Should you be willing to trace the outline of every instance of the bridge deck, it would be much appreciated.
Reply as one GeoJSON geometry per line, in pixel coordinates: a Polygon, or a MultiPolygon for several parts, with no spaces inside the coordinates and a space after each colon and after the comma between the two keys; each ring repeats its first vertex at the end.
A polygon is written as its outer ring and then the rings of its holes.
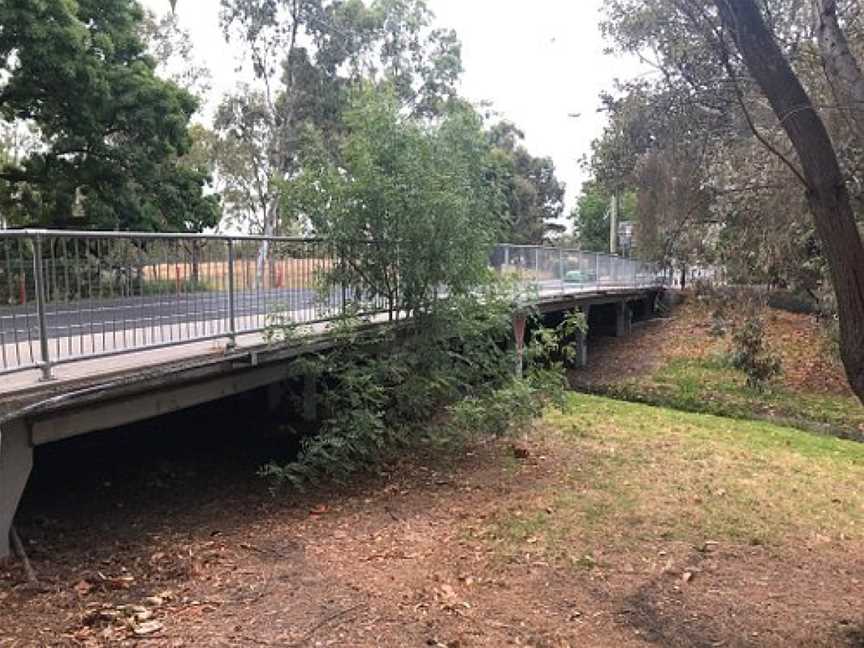
{"type": "MultiPolygon", "coordinates": [[[[9,417],[17,410],[36,402],[97,385],[119,381],[127,384],[138,376],[142,382],[153,378],[154,374],[167,375],[192,367],[230,362],[248,363],[250,355],[271,353],[279,350],[279,345],[270,345],[262,332],[238,335],[236,349],[228,349],[227,337],[188,342],[172,346],[123,352],[116,355],[79,360],[54,366],[54,380],[47,382],[40,381],[41,373],[37,368],[0,376],[0,419],[9,417]]],[[[557,310],[584,304],[618,301],[629,296],[643,295],[652,288],[584,288],[576,286],[563,289],[558,285],[542,288],[536,295],[536,306],[541,310],[557,310]]],[[[319,341],[326,334],[327,322],[304,324],[301,332],[310,342],[319,341]]],[[[52,344],[62,348],[77,345],[77,338],[51,340],[52,344]]],[[[387,314],[369,317],[371,325],[384,325],[390,320],[387,314]]],[[[107,336],[104,350],[110,353],[112,348],[111,336],[107,336]]],[[[115,348],[124,349],[129,346],[129,340],[120,340],[115,348]]],[[[127,331],[125,336],[133,336],[135,331],[127,331]]]]}

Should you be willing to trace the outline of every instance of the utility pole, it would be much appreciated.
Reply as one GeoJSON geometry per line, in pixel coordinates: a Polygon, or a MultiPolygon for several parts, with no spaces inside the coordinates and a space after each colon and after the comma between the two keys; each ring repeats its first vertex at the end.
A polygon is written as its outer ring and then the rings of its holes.
{"type": "Polygon", "coordinates": [[[618,232],[619,210],[619,199],[617,190],[615,190],[612,197],[610,211],[610,254],[615,256],[618,252],[618,232]]]}

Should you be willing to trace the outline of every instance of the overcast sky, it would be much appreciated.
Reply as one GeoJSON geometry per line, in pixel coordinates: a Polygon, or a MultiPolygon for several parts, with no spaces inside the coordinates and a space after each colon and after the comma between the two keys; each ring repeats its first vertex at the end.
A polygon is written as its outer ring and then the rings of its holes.
{"type": "MultiPolygon", "coordinates": [[[[487,0],[427,0],[440,26],[455,28],[462,42],[464,73],[461,94],[474,101],[488,100],[503,117],[516,123],[526,134],[526,146],[534,155],[551,157],[556,164],[559,178],[566,182],[568,211],[585,179],[578,160],[590,150],[590,141],[601,133],[605,118],[597,112],[600,91],[611,88],[615,78],[630,78],[639,73],[638,62],[603,55],[604,42],[598,28],[602,0],[487,0]]],[[[213,75],[213,96],[217,97],[237,84],[237,53],[225,44],[218,23],[219,0],[179,0],[177,9],[182,26],[191,33],[199,58],[208,65],[213,75]]],[[[169,0],[142,0],[144,5],[160,15],[168,10],[169,0]]]]}

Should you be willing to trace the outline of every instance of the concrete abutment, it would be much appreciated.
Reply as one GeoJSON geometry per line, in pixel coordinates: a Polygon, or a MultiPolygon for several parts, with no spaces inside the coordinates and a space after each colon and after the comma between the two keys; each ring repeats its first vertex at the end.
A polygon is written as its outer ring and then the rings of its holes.
{"type": "Polygon", "coordinates": [[[16,511],[33,467],[33,447],[31,443],[29,428],[25,422],[20,420],[14,420],[0,425],[0,559],[10,556],[10,534],[16,511]]]}

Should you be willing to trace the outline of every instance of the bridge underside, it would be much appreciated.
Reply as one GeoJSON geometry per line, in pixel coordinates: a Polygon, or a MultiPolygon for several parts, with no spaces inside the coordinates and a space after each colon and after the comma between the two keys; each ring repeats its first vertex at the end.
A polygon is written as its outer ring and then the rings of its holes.
{"type": "MultiPolygon", "coordinates": [[[[37,375],[0,377],[0,559],[9,555],[9,536],[13,519],[33,465],[34,447],[93,432],[110,429],[273,385],[273,399],[279,398],[279,384],[300,378],[298,357],[326,350],[333,343],[322,329],[313,331],[298,345],[269,345],[259,336],[240,338],[238,347],[230,350],[207,343],[169,350],[144,352],[122,357],[87,361],[87,369],[71,365],[58,372],[58,380],[50,383],[37,383],[37,375]],[[177,354],[173,360],[166,360],[166,351],[177,354]]],[[[622,337],[629,332],[634,313],[638,316],[652,314],[659,289],[634,289],[542,298],[536,305],[539,312],[550,317],[578,307],[589,313],[591,324],[622,337]]],[[[587,363],[587,339],[583,336],[575,341],[579,363],[587,363]]],[[[306,412],[314,412],[314,390],[305,389],[306,412]]],[[[369,330],[388,325],[384,320],[366,325],[369,330]]]]}

